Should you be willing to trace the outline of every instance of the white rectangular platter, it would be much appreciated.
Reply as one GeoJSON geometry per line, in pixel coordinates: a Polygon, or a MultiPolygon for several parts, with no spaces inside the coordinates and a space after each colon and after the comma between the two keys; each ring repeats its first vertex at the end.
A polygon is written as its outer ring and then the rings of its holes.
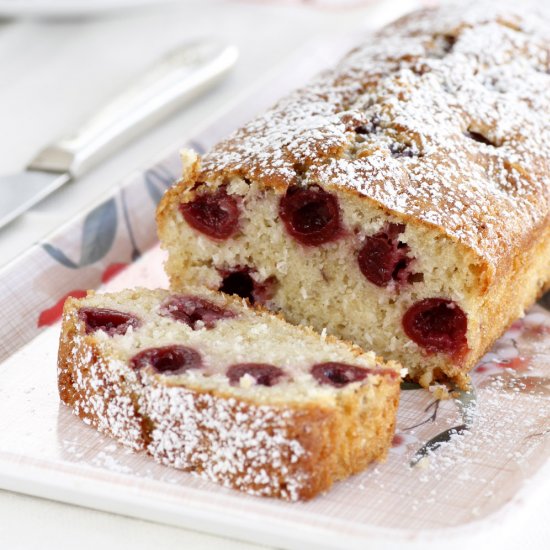
{"type": "MultiPolygon", "coordinates": [[[[368,545],[419,548],[444,543],[448,549],[471,542],[484,543],[513,525],[525,525],[545,519],[550,485],[549,451],[550,413],[550,299],[543,300],[510,328],[474,372],[475,391],[439,402],[433,392],[406,385],[402,394],[397,431],[388,461],[335,486],[331,492],[308,503],[292,504],[248,496],[224,489],[186,473],[160,466],[144,455],[132,453],[83,424],[59,402],[56,384],[56,359],[60,309],[66,294],[78,295],[105,282],[107,288],[167,285],[162,269],[163,254],[154,244],[154,208],[163,191],[177,176],[180,166],[177,151],[133,176],[105,200],[0,272],[0,304],[5,320],[0,330],[0,461],[0,484],[2,488],[285,548],[364,548],[368,545]]],[[[323,48],[312,49],[276,80],[284,86],[266,83],[259,91],[192,138],[188,144],[202,151],[286,89],[297,85],[331,58],[323,48]]]]}

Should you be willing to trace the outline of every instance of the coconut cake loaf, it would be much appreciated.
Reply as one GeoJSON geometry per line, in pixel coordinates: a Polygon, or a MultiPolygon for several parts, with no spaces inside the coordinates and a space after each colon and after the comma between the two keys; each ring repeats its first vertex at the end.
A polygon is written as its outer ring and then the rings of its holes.
{"type": "Polygon", "coordinates": [[[201,157],[185,150],[183,178],[162,199],[157,214],[159,237],[169,256],[166,266],[174,290],[188,284],[199,284],[247,298],[283,314],[291,323],[303,323],[357,343],[407,367],[411,378],[426,386],[440,379],[466,385],[469,371],[494,341],[550,284],[550,26],[546,17],[502,2],[475,2],[418,11],[384,28],[348,54],[339,65],[283,99],[201,157]]]}
{"type": "Polygon", "coordinates": [[[270,313],[251,309],[244,300],[206,290],[188,289],[177,295],[164,290],[128,290],[112,294],[89,294],[86,298],[66,300],[58,360],[59,393],[62,401],[87,423],[133,449],[145,451],[161,463],[192,472],[223,485],[252,494],[294,500],[310,498],[329,488],[333,482],[363,470],[371,461],[384,459],[392,439],[399,394],[400,366],[395,363],[384,364],[372,353],[365,353],[357,347],[291,324],[270,313]]]}

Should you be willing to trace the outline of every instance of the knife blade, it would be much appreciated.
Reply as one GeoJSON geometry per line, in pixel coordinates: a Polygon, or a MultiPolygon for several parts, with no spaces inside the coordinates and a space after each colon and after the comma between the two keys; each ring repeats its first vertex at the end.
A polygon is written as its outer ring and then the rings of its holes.
{"type": "Polygon", "coordinates": [[[32,160],[23,172],[11,175],[0,176],[0,228],[6,225],[60,187],[76,179],[118,148],[180,107],[219,81],[235,64],[238,54],[236,47],[202,40],[189,43],[169,53],[151,68],[129,88],[101,109],[76,132],[46,147],[32,160]]]}

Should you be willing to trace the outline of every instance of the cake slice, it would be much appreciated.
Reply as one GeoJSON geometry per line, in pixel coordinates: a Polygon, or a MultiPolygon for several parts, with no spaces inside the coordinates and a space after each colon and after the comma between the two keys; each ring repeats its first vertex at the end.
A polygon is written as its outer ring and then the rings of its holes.
{"type": "Polygon", "coordinates": [[[468,385],[468,372],[505,329],[550,286],[550,126],[544,113],[550,112],[550,68],[548,50],[549,24],[542,14],[530,14],[509,3],[476,1],[416,12],[382,30],[344,58],[338,66],[282,100],[222,142],[201,159],[186,150],[183,179],[166,194],[158,209],[159,238],[170,255],[166,267],[173,289],[195,283],[238,295],[282,313],[287,320],[321,329],[402,363],[411,377],[426,387],[438,380],[468,385]]]}
{"type": "Polygon", "coordinates": [[[333,482],[363,470],[371,461],[385,458],[393,434],[399,393],[399,364],[383,364],[372,352],[366,353],[356,346],[291,325],[268,312],[251,310],[245,301],[214,292],[189,288],[177,295],[164,290],[128,290],[114,294],[93,294],[81,299],[69,299],[65,304],[58,362],[58,376],[60,399],[87,423],[136,451],[145,451],[161,463],[195,473],[220,484],[252,494],[293,500],[308,499],[330,488],[333,482]]]}

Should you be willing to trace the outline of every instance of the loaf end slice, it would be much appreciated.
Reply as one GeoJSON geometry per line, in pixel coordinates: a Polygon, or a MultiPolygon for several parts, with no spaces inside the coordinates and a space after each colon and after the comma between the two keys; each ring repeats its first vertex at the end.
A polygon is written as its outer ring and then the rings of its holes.
{"type": "Polygon", "coordinates": [[[334,482],[363,470],[372,460],[384,460],[393,435],[399,395],[399,364],[383,362],[372,353],[365,353],[357,347],[292,325],[269,313],[250,309],[245,302],[210,291],[187,288],[184,293],[174,294],[167,291],[130,290],[115,294],[90,294],[82,300],[69,299],[65,306],[58,364],[59,393],[62,401],[87,423],[136,451],[145,451],[161,463],[195,473],[216,483],[252,494],[303,501],[329,489],[334,482]]]}

